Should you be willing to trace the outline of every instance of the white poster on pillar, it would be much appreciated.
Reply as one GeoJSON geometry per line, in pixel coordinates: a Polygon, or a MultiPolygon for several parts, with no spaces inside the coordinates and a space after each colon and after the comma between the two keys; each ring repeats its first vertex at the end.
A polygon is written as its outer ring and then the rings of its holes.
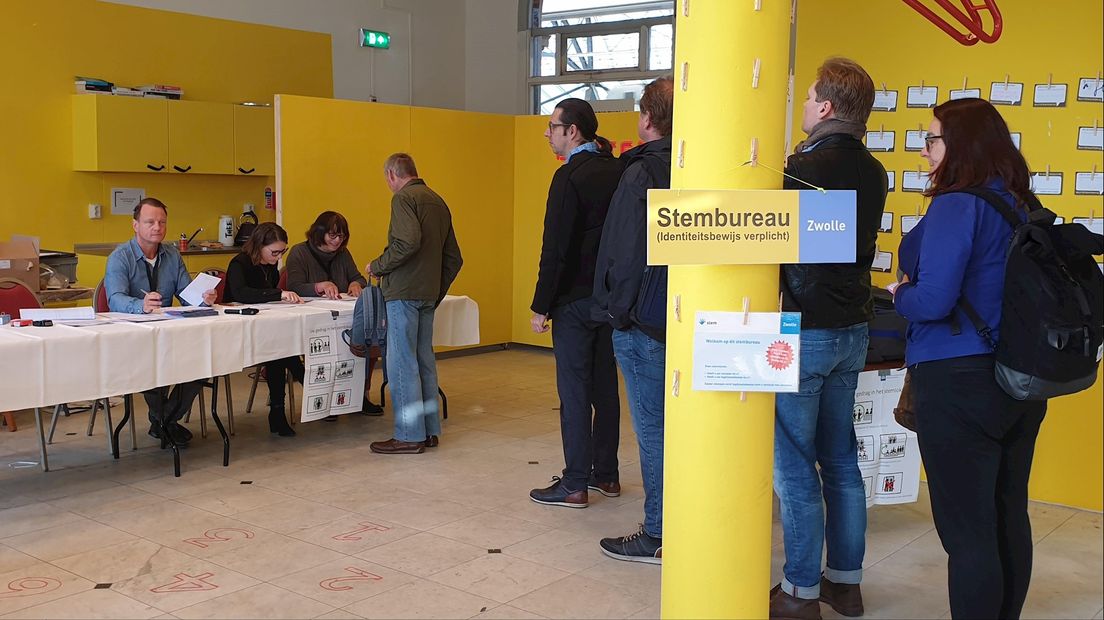
{"type": "Polygon", "coordinates": [[[898,402],[904,380],[905,369],[860,372],[858,379],[853,415],[857,444],[859,468],[863,479],[868,507],[877,504],[889,505],[915,502],[918,494],[921,457],[916,435],[896,423],[892,412],[898,402]]]}
{"type": "Polygon", "coordinates": [[[365,360],[353,355],[342,338],[342,331],[350,328],[352,323],[352,307],[347,311],[332,310],[328,313],[309,314],[305,318],[306,323],[304,348],[306,352],[301,411],[301,421],[306,422],[322,419],[329,416],[358,412],[362,407],[365,372],[365,360]]]}

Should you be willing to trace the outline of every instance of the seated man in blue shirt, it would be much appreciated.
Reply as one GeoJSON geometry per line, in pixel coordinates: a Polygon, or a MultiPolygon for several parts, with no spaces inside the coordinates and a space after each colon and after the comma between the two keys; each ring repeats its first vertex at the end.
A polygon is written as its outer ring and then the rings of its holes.
{"type": "MultiPolygon", "coordinates": [[[[178,295],[192,282],[176,247],[162,243],[167,230],[167,207],[155,198],[145,198],[134,208],[132,225],[135,232],[135,238],[117,247],[108,258],[104,283],[110,311],[136,314],[149,313],[163,306],[171,306],[173,297],[178,295]]],[[[188,411],[203,385],[203,379],[177,385],[170,393],[167,387],[160,387],[142,392],[149,407],[150,433],[156,439],[169,439],[178,446],[186,445],[193,435],[177,423],[188,411]]],[[[215,300],[217,291],[207,290],[202,298],[210,306],[215,300]]]]}

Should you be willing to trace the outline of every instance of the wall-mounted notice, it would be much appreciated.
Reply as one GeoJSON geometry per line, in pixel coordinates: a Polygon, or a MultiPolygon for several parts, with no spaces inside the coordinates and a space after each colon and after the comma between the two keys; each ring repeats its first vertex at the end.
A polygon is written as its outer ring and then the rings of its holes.
{"type": "Polygon", "coordinates": [[[907,216],[901,216],[901,231],[902,235],[907,234],[917,225],[919,224],[923,217],[923,215],[915,215],[907,216]]]}
{"type": "Polygon", "coordinates": [[[924,148],[925,144],[925,139],[928,133],[926,130],[907,130],[905,137],[905,151],[918,152],[924,148]]]}
{"type": "Polygon", "coordinates": [[[1065,107],[1067,99],[1067,84],[1037,84],[1034,88],[1034,92],[1033,105],[1037,107],[1065,107]]]}
{"type": "Polygon", "coordinates": [[[880,90],[875,92],[875,97],[872,109],[874,111],[896,111],[897,107],[898,91],[894,90],[880,90]]]}
{"type": "Polygon", "coordinates": [[[1086,218],[1082,217],[1080,218],[1073,218],[1072,222],[1076,224],[1080,224],[1084,226],[1094,233],[1104,235],[1104,219],[1098,217],[1086,218]]]}
{"type": "Polygon", "coordinates": [[[1104,173],[1098,172],[1077,172],[1075,176],[1075,195],[1099,195],[1104,194],[1104,173]]]}
{"type": "Polygon", "coordinates": [[[1021,132],[1010,132],[1010,135],[1014,144],[1017,149],[1021,149],[1021,142],[1022,136],[1021,132]]]}
{"type": "Polygon", "coordinates": [[[895,171],[887,171],[887,175],[888,191],[895,191],[895,171]]]}
{"type": "Polygon", "coordinates": [[[890,252],[877,251],[871,266],[871,271],[883,272],[888,273],[892,271],[892,253],[890,252]]]}
{"type": "Polygon", "coordinates": [[[700,311],[695,314],[692,373],[692,389],[699,391],[798,392],[800,380],[800,313],[769,313],[713,312],[700,311]]]}
{"type": "Polygon", "coordinates": [[[910,86],[907,90],[907,107],[912,108],[931,108],[937,106],[938,92],[938,88],[934,86],[910,86]]]}
{"type": "Polygon", "coordinates": [[[895,139],[895,132],[891,131],[868,131],[866,134],[866,143],[869,151],[878,152],[890,152],[894,151],[895,139]]]}
{"type": "Polygon", "coordinates": [[[1060,225],[1064,223],[1064,218],[1060,216],[1056,216],[1054,223],[1054,225],[1060,225]]]}
{"type": "Polygon", "coordinates": [[[1077,148],[1080,150],[1104,150],[1104,127],[1095,126],[1093,127],[1079,127],[1078,131],[1077,148]]]}
{"type": "Polygon", "coordinates": [[[929,182],[929,176],[927,172],[917,171],[903,171],[902,176],[902,191],[909,192],[923,192],[927,190],[929,182]]]}
{"type": "Polygon", "coordinates": [[[1010,105],[1017,106],[1022,104],[1024,84],[1012,82],[992,82],[989,100],[993,105],[1010,105]]]}
{"type": "Polygon", "coordinates": [[[1077,97],[1077,101],[1093,101],[1100,102],[1104,101],[1104,79],[1098,77],[1093,78],[1081,78],[1079,81],[1077,97]]]}
{"type": "Polygon", "coordinates": [[[132,216],[134,207],[145,198],[145,192],[144,188],[111,188],[110,192],[111,198],[111,215],[125,215],[132,216]]]}
{"type": "Polygon", "coordinates": [[[857,440],[858,460],[866,491],[867,505],[881,504],[885,505],[915,502],[918,496],[920,463],[921,459],[916,435],[897,424],[892,412],[899,400],[904,381],[905,369],[869,371],[859,373],[853,411],[853,421],[857,440]]]}
{"type": "Polygon", "coordinates": [[[981,89],[977,88],[973,88],[969,89],[963,89],[951,90],[949,94],[949,100],[955,100],[967,98],[981,98],[981,89]]]}
{"type": "Polygon", "coordinates": [[[879,227],[879,232],[891,232],[893,227],[894,213],[892,212],[883,212],[879,227]]]}
{"type": "Polygon", "coordinates": [[[306,352],[301,417],[302,422],[315,421],[329,416],[361,411],[365,370],[365,359],[353,355],[340,336],[342,331],[351,327],[353,310],[351,304],[347,311],[332,310],[329,314],[317,313],[305,316],[306,325],[304,348],[306,352]]]}
{"type": "Polygon", "coordinates": [[[1063,176],[1062,172],[1034,172],[1031,176],[1031,188],[1034,193],[1040,195],[1060,195],[1062,192],[1063,176]]]}

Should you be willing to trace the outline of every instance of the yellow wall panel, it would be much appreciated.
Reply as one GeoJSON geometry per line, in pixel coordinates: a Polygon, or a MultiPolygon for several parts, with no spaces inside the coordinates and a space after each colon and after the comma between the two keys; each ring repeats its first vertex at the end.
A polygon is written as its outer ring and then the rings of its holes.
{"type": "MultiPolygon", "coordinates": [[[[823,59],[836,55],[851,57],[866,68],[878,86],[900,93],[896,112],[873,112],[867,128],[896,131],[896,152],[876,154],[888,170],[896,171],[897,190],[889,195],[886,210],[895,213],[893,232],[881,234],[879,250],[893,252],[893,270],[897,269],[897,249],[900,239],[900,217],[927,207],[920,194],[900,192],[902,170],[928,169],[918,152],[904,152],[905,130],[926,128],[932,117],[930,109],[906,108],[907,87],[932,84],[939,88],[938,102],[947,101],[951,89],[980,88],[987,98],[992,83],[1007,80],[1024,83],[1024,103],[1019,106],[997,106],[1012,131],[1022,133],[1022,150],[1032,170],[1064,173],[1064,187],[1061,196],[1040,196],[1043,204],[1068,219],[1104,213],[1099,196],[1074,196],[1074,173],[1104,169],[1101,152],[1076,150],[1077,127],[1104,121],[1102,104],[1075,101],[1078,79],[1097,76],[1104,61],[1104,3],[1075,0],[1057,0],[1043,4],[1030,0],[999,0],[1004,22],[1003,36],[995,43],[963,47],[902,2],[878,2],[876,11],[864,0],[838,0],[834,2],[801,2],[799,6],[793,142],[801,139],[800,120],[805,93],[823,59]],[[1031,102],[1035,84],[1068,83],[1068,104],[1061,108],[1034,107],[1031,102]],[[823,26],[843,19],[848,31],[862,36],[841,36],[840,30],[823,26]]],[[[1104,430],[1101,382],[1082,394],[1052,400],[1037,446],[1030,488],[1031,498],[1096,510],[1104,509],[1104,430]]],[[[883,286],[892,280],[891,274],[875,274],[875,283],[883,286]]]]}

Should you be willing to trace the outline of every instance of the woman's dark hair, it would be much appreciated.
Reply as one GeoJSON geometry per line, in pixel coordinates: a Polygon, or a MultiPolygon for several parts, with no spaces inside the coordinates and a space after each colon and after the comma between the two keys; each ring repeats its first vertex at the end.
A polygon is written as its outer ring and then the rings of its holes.
{"type": "Polygon", "coordinates": [[[586,141],[595,141],[603,152],[612,152],[612,145],[607,139],[597,134],[598,120],[594,111],[590,104],[584,100],[576,98],[567,98],[559,102],[555,107],[561,111],[560,122],[565,125],[562,129],[566,134],[567,126],[575,125],[582,136],[586,141]]]}
{"type": "Polygon", "coordinates": [[[255,228],[250,237],[245,243],[242,248],[242,252],[246,254],[250,257],[252,264],[257,265],[261,263],[261,252],[263,248],[274,243],[279,242],[288,243],[288,236],[285,230],[280,226],[273,222],[265,222],[260,224],[255,228]]]}
{"type": "Polygon", "coordinates": [[[1023,156],[1013,143],[1007,124],[992,104],[980,98],[966,98],[946,102],[935,107],[933,116],[941,122],[941,136],[945,149],[944,157],[937,168],[930,174],[931,186],[925,195],[932,196],[982,186],[995,179],[1001,179],[1007,190],[1021,201],[1031,193],[1029,168],[1023,156]]]}
{"type": "Polygon", "coordinates": [[[306,234],[306,238],[313,248],[318,248],[325,244],[325,234],[330,233],[340,234],[344,236],[339,250],[343,249],[347,246],[349,239],[349,230],[348,223],[345,217],[334,211],[324,211],[319,215],[306,234]]]}

